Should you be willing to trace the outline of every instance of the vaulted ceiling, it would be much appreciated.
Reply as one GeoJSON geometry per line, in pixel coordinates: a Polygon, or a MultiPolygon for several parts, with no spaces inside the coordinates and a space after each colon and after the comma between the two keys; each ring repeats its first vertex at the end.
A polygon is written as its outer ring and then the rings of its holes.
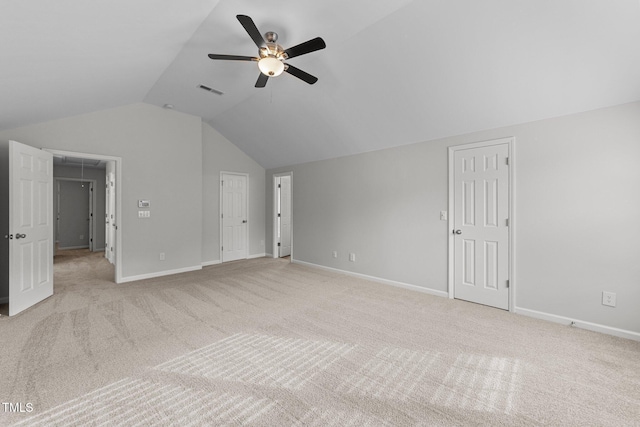
{"type": "Polygon", "coordinates": [[[175,110],[201,117],[265,168],[324,159],[557,116],[640,100],[640,2],[636,0],[294,0],[179,0],[60,0],[56,1],[24,0],[2,3],[0,17],[0,130],[137,102],[159,105],[172,104],[175,110]],[[320,78],[313,86],[286,74],[269,80],[265,89],[254,88],[259,72],[254,62],[210,61],[208,53],[256,56],[257,48],[236,18],[237,13],[251,16],[261,32],[276,31],[284,48],[321,35],[328,48],[289,60],[290,63],[320,78]],[[224,93],[220,95],[197,88],[202,84],[224,93]]]}

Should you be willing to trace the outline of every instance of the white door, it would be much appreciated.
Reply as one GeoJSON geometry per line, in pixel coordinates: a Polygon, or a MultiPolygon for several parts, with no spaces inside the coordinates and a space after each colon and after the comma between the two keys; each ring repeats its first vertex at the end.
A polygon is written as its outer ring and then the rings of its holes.
{"type": "Polygon", "coordinates": [[[10,141],[10,169],[9,180],[10,192],[9,196],[10,208],[9,219],[11,239],[9,253],[9,315],[13,316],[41,301],[53,294],[53,218],[51,214],[53,198],[52,154],[14,141],[10,141]]]}
{"type": "Polygon", "coordinates": [[[89,181],[89,216],[88,221],[89,249],[92,253],[94,249],[93,238],[94,240],[93,226],[94,204],[94,192],[93,183],[89,181]]]}
{"type": "Polygon", "coordinates": [[[280,239],[279,256],[283,257],[291,255],[291,176],[282,176],[280,179],[280,199],[280,239]]]}
{"type": "Polygon", "coordinates": [[[247,258],[247,188],[247,175],[222,174],[222,204],[221,208],[222,230],[222,262],[224,262],[247,258]]]}
{"type": "Polygon", "coordinates": [[[508,143],[475,148],[456,150],[454,156],[454,293],[456,298],[504,309],[509,309],[509,235],[508,226],[509,200],[508,143]]]}
{"type": "Polygon", "coordinates": [[[111,264],[115,263],[116,225],[116,211],[115,209],[116,205],[115,174],[111,172],[106,175],[106,196],[105,240],[106,238],[105,247],[105,255],[111,264]]]}

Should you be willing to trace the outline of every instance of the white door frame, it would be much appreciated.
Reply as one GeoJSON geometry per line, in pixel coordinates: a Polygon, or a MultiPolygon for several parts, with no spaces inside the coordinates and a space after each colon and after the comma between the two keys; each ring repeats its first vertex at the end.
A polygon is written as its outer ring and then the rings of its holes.
{"type": "MultiPolygon", "coordinates": [[[[291,219],[291,224],[293,224],[293,171],[288,172],[273,174],[273,236],[272,240],[273,244],[272,251],[273,258],[279,258],[277,227],[278,226],[277,219],[278,208],[277,203],[277,178],[285,176],[289,176],[291,180],[291,213],[290,211],[291,219]]],[[[294,251],[293,226],[291,226],[290,239],[291,237],[291,252],[289,260],[292,262],[294,258],[294,251]]]]}
{"type": "MultiPolygon", "coordinates": [[[[95,160],[114,161],[115,163],[116,189],[116,244],[115,249],[116,253],[115,272],[115,283],[122,283],[122,227],[119,225],[122,221],[122,158],[113,156],[58,150],[57,149],[42,149],[51,153],[55,156],[65,156],[95,160]]],[[[56,215],[52,211],[51,216],[56,215]]]]}
{"type": "MultiPolygon", "coordinates": [[[[54,177],[54,189],[56,192],[55,196],[57,199],[56,205],[59,211],[60,207],[59,186],[59,181],[64,181],[87,182],[91,184],[90,190],[89,223],[89,248],[92,253],[95,247],[92,241],[96,234],[96,229],[94,217],[90,213],[95,213],[96,199],[96,193],[95,189],[97,184],[97,181],[93,179],[69,178],[63,177],[54,177]],[[92,187],[95,191],[90,191],[92,187]]],[[[56,234],[59,234],[59,225],[57,216],[58,212],[54,212],[54,218],[56,226],[56,234]]],[[[54,244],[56,239],[57,236],[54,236],[54,244]]],[[[55,246],[54,248],[54,256],[55,254],[55,246]]]]}
{"type": "Polygon", "coordinates": [[[223,209],[223,175],[233,175],[246,177],[246,212],[247,218],[245,242],[246,251],[247,251],[245,259],[249,259],[250,255],[249,240],[249,232],[251,223],[250,218],[250,208],[249,203],[250,199],[249,195],[250,187],[249,174],[247,173],[236,172],[220,171],[219,182],[219,213],[218,217],[219,225],[219,238],[220,258],[220,262],[223,263],[224,259],[222,247],[223,247],[223,223],[222,219],[223,209]]]}
{"type": "Polygon", "coordinates": [[[454,156],[456,151],[504,144],[508,144],[509,174],[509,225],[508,229],[509,235],[509,273],[508,277],[509,283],[509,312],[515,312],[516,303],[515,256],[516,234],[515,230],[516,218],[515,203],[516,199],[515,182],[516,159],[515,152],[515,137],[508,137],[498,139],[453,146],[448,147],[448,252],[448,292],[450,300],[454,298],[454,233],[454,167],[455,169],[454,156]]]}

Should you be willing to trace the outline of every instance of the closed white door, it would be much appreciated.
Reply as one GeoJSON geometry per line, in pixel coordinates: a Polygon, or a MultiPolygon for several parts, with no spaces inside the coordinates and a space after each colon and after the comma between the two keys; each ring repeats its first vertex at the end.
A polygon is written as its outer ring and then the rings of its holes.
{"type": "Polygon", "coordinates": [[[247,175],[222,174],[222,204],[221,208],[222,230],[222,262],[224,262],[247,258],[247,226],[248,222],[247,213],[247,175]]]}
{"type": "Polygon", "coordinates": [[[280,227],[280,239],[279,256],[283,257],[291,255],[291,176],[282,176],[280,179],[280,227]]]}
{"type": "Polygon", "coordinates": [[[509,309],[509,233],[508,228],[509,200],[508,143],[475,148],[456,150],[454,156],[454,294],[456,298],[504,309],[509,309]]]}
{"type": "Polygon", "coordinates": [[[21,312],[53,294],[53,216],[53,197],[52,154],[14,141],[10,141],[10,188],[9,201],[10,205],[9,220],[10,227],[9,272],[9,315],[12,316],[21,312]]]}

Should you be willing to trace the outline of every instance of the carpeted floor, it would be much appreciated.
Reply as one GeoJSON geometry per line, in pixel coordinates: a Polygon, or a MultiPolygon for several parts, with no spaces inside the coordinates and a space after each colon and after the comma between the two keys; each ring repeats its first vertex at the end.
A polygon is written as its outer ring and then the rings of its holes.
{"type": "Polygon", "coordinates": [[[119,285],[112,283],[113,269],[99,253],[87,256],[80,251],[55,258],[55,295],[14,318],[0,317],[3,346],[0,351],[0,425],[48,426],[63,425],[214,425],[286,426],[543,425],[604,425],[619,426],[640,425],[640,343],[533,319],[474,304],[432,296],[267,258],[216,265],[195,272],[119,285]]]}

